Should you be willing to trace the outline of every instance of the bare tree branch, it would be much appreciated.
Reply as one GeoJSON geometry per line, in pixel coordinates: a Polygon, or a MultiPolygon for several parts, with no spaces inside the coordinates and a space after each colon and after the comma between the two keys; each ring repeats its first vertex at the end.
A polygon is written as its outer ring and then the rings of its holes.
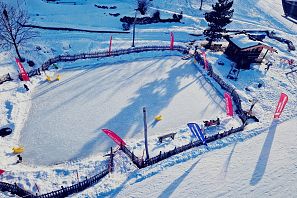
{"type": "Polygon", "coordinates": [[[31,27],[25,27],[24,25],[28,22],[29,18],[26,12],[20,8],[16,8],[12,6],[0,2],[0,47],[5,48],[9,48],[14,47],[18,57],[21,59],[20,53],[18,48],[23,45],[30,39],[37,36],[37,33],[33,31],[31,27]]]}

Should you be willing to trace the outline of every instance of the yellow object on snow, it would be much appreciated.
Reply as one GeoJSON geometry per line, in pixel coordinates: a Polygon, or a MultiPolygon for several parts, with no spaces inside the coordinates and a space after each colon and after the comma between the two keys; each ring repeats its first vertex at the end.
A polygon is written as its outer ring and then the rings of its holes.
{"type": "Polygon", "coordinates": [[[159,115],[155,116],[155,118],[156,121],[161,121],[163,119],[162,116],[163,115],[159,115]]]}
{"type": "Polygon", "coordinates": [[[46,75],[46,80],[50,82],[51,80],[50,76],[46,75]]]}
{"type": "Polygon", "coordinates": [[[20,146],[22,147],[14,147],[12,148],[13,152],[13,153],[17,154],[25,152],[24,151],[24,147],[20,146]]]}
{"type": "Polygon", "coordinates": [[[58,74],[56,78],[57,81],[58,79],[58,82],[61,78],[60,74],[58,74]]]}

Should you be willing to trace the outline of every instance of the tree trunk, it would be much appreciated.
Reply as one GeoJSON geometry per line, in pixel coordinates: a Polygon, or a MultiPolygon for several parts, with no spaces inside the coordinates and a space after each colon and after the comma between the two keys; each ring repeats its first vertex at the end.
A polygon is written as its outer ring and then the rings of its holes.
{"type": "Polygon", "coordinates": [[[208,42],[205,47],[206,49],[210,49],[211,45],[213,41],[212,39],[209,39],[208,42]]]}
{"type": "Polygon", "coordinates": [[[22,57],[20,55],[17,44],[14,42],[13,44],[15,48],[15,50],[20,61],[22,62],[22,57]]]}
{"type": "Polygon", "coordinates": [[[200,0],[200,4],[201,2],[199,10],[203,10],[202,9],[203,0],[200,0]]]}

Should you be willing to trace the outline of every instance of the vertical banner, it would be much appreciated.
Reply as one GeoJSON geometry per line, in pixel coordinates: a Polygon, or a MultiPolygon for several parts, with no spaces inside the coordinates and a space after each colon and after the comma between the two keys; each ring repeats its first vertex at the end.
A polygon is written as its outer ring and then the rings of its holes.
{"type": "Polygon", "coordinates": [[[225,92],[224,95],[225,100],[226,104],[226,112],[228,116],[233,116],[233,110],[232,101],[231,97],[229,93],[225,92]]]}
{"type": "Polygon", "coordinates": [[[197,139],[201,141],[203,144],[207,146],[207,144],[205,138],[201,129],[198,124],[194,123],[188,123],[187,126],[189,127],[191,131],[197,139]]]}
{"type": "Polygon", "coordinates": [[[281,93],[281,94],[278,104],[276,108],[276,110],[274,114],[274,118],[277,119],[279,118],[285,106],[288,101],[288,97],[285,93],[281,93]]]}
{"type": "Polygon", "coordinates": [[[0,170],[0,175],[4,173],[5,171],[1,169],[0,170]]]}
{"type": "Polygon", "coordinates": [[[125,146],[126,144],[119,136],[112,131],[108,129],[102,129],[103,132],[107,135],[116,143],[120,146],[122,145],[125,146]]]}
{"type": "Polygon", "coordinates": [[[174,36],[173,32],[170,32],[170,49],[173,50],[174,44],[174,36]]]}
{"type": "Polygon", "coordinates": [[[19,68],[21,76],[23,81],[30,81],[30,80],[27,73],[24,68],[19,59],[17,58],[15,58],[17,64],[19,68]]]}
{"type": "Polygon", "coordinates": [[[109,55],[111,55],[112,45],[112,36],[110,36],[109,50],[109,55]]]}
{"type": "Polygon", "coordinates": [[[204,68],[207,72],[208,70],[208,61],[207,60],[205,51],[202,51],[202,55],[204,60],[204,68]]]}

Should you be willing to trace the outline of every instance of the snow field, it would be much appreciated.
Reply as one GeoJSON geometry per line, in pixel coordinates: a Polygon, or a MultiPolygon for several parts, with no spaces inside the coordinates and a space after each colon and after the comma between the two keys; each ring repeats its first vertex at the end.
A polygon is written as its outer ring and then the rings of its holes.
{"type": "MultiPolygon", "coordinates": [[[[242,99],[244,109],[249,108],[249,99],[256,97],[260,99],[253,110],[261,122],[248,125],[243,133],[239,133],[210,145],[210,152],[205,152],[205,148],[196,148],[171,158],[146,169],[137,170],[121,152],[116,159],[116,173],[104,178],[98,185],[72,197],[193,197],[197,196],[218,197],[294,197],[296,193],[296,129],[296,76],[285,77],[284,73],[289,69],[277,60],[267,74],[263,75],[263,66],[254,70],[240,73],[238,82],[230,81],[238,90],[242,99]],[[272,115],[279,96],[282,91],[289,95],[289,101],[283,113],[280,123],[272,124],[272,115]],[[257,89],[257,82],[264,82],[264,87],[257,89]],[[244,87],[250,87],[251,92],[244,91],[244,87]]],[[[67,186],[76,182],[75,171],[79,170],[79,180],[98,172],[104,162],[103,153],[93,149],[89,150],[85,147],[86,154],[78,157],[86,158],[55,165],[34,165],[27,163],[15,165],[16,157],[11,154],[11,147],[20,144],[21,131],[29,113],[29,109],[46,108],[42,103],[42,98],[46,101],[45,105],[57,105],[55,98],[61,99],[65,95],[64,100],[70,99],[65,92],[66,87],[77,105],[74,89],[87,92],[89,97],[97,94],[85,84],[90,84],[97,88],[100,81],[90,74],[100,67],[107,69],[101,62],[96,69],[87,70],[98,65],[92,61],[63,65],[65,72],[62,77],[61,86],[55,87],[58,83],[49,85],[41,84],[45,76],[40,77],[29,86],[32,92],[24,92],[22,82],[9,82],[0,87],[0,126],[14,126],[14,133],[7,138],[0,138],[0,168],[8,171],[0,176],[0,180],[11,183],[17,182],[20,186],[37,193],[35,183],[40,187],[41,194],[59,189],[61,185],[67,186]],[[78,81],[69,86],[74,80],[66,83],[72,76],[83,72],[84,83],[82,87],[78,81]],[[35,103],[34,94],[46,90],[50,88],[44,95],[39,97],[41,103],[35,103]],[[91,76],[93,80],[84,79],[91,76]],[[58,92],[63,94],[49,94],[58,92]]],[[[83,6],[61,6],[47,4],[37,0],[14,1],[2,0],[11,3],[19,2],[28,10],[33,24],[91,29],[106,29],[121,30],[120,18],[108,17],[100,19],[104,14],[104,10],[95,10],[94,4],[99,2],[94,0],[83,1],[83,6]],[[56,17],[53,13],[60,13],[56,17]]],[[[153,8],[161,10],[161,16],[170,17],[173,12],[184,11],[183,24],[155,24],[144,26],[136,26],[136,46],[155,44],[169,45],[169,32],[174,31],[176,41],[183,42],[202,38],[189,36],[188,33],[201,33],[206,26],[202,13],[211,7],[205,4],[203,11],[199,11],[199,1],[189,0],[160,1],[154,0],[153,8]]],[[[103,50],[107,50],[110,35],[91,34],[74,32],[55,32],[42,30],[39,37],[20,51],[39,66],[47,59],[57,55],[103,50]],[[34,50],[37,45],[41,47],[40,51],[34,50]]],[[[282,17],[281,1],[273,0],[234,1],[234,22],[227,28],[234,29],[262,29],[275,30],[279,36],[292,40],[296,47],[296,24],[282,17]]],[[[191,135],[184,125],[169,127],[170,131],[178,131],[175,141],[167,139],[161,144],[157,142],[158,130],[166,120],[176,118],[168,115],[154,127],[155,133],[150,128],[149,146],[151,156],[157,155],[161,151],[169,150],[192,140],[191,135]]],[[[0,51],[0,75],[8,72],[17,74],[13,50],[9,53],[0,51]]],[[[100,4],[117,6],[121,16],[125,15],[134,16],[134,6],[130,1],[120,1],[103,0],[100,4]]],[[[268,44],[274,46],[280,53],[275,57],[296,58],[296,52],[287,52],[287,45],[268,39],[264,39],[268,44]]],[[[129,137],[128,145],[138,156],[142,156],[143,146],[142,131],[134,137],[129,137]]],[[[130,47],[132,34],[114,36],[113,49],[130,47]]],[[[49,134],[48,140],[53,140],[57,146],[76,153],[61,141],[59,135],[49,134]]],[[[212,64],[225,57],[215,53],[208,53],[207,56],[212,64]]],[[[223,78],[229,70],[229,62],[225,60],[225,67],[215,66],[223,78]]],[[[105,64],[119,65],[125,64],[124,68],[128,62],[117,64],[123,60],[117,57],[114,61],[104,60],[105,64]]],[[[184,101],[180,97],[186,94],[179,94],[163,109],[169,114],[171,102],[175,100],[184,101]]],[[[151,122],[158,111],[152,107],[147,107],[151,122]]],[[[192,76],[187,79],[180,80],[179,88],[196,79],[192,76]]],[[[65,119],[61,114],[56,118],[48,112],[46,114],[40,113],[40,118],[45,115],[54,121],[61,117],[65,119]]],[[[138,100],[137,113],[136,118],[141,118],[142,101],[138,100]]],[[[226,128],[239,124],[234,120],[230,121],[226,120],[226,128]]],[[[98,141],[98,131],[86,134],[98,141]]],[[[127,98],[119,97],[122,104],[131,104],[127,98]]],[[[136,60],[136,64],[153,61],[148,59],[143,62],[129,57],[125,60],[136,60]]],[[[140,83],[134,78],[135,85],[130,87],[135,91],[140,83]]],[[[116,80],[102,85],[106,88],[114,83],[120,79],[113,79],[116,80]]],[[[85,133],[72,134],[87,140],[85,133]]],[[[196,81],[182,91],[184,92],[194,86],[198,86],[196,81]]],[[[80,124],[82,119],[73,120],[71,115],[67,119],[80,124]]],[[[60,132],[60,127],[54,123],[50,126],[60,132]]],[[[133,127],[127,137],[137,131],[137,126],[133,127]]],[[[79,113],[68,107],[62,111],[79,113]]],[[[155,93],[161,96],[163,89],[157,89],[155,93]]],[[[134,92],[133,97],[137,99],[139,92],[134,92]]],[[[138,58],[149,57],[142,53],[138,58]]],[[[10,196],[1,192],[0,197],[10,196]]],[[[146,82],[150,84],[150,78],[145,77],[146,82]]],[[[87,100],[78,94],[78,99],[87,100]]],[[[196,117],[198,124],[203,121],[196,117]]],[[[53,109],[56,113],[63,109],[53,109]]],[[[128,70],[136,70],[134,66],[128,70]]],[[[118,113],[122,110],[118,105],[118,113]]],[[[41,138],[39,133],[35,139],[41,138]]],[[[107,149],[108,142],[104,140],[107,149]]],[[[42,144],[41,149],[47,149],[42,144]]],[[[84,114],[84,118],[91,116],[84,114]]],[[[214,3],[209,0],[205,3],[214,3]]],[[[82,105],[78,110],[84,109],[82,105]]],[[[121,75],[121,70],[117,69],[121,75]]]]}
{"type": "Polygon", "coordinates": [[[161,57],[133,62],[126,62],[113,65],[99,65],[94,68],[70,70],[61,73],[62,81],[52,83],[44,82],[35,88],[32,98],[32,107],[27,121],[22,131],[21,142],[25,147],[24,160],[29,163],[38,164],[52,164],[85,157],[100,152],[106,152],[110,147],[115,145],[100,129],[107,128],[113,130],[127,142],[132,138],[138,139],[143,137],[143,122],[142,107],[146,107],[148,114],[148,124],[149,136],[163,135],[177,130],[182,126],[186,127],[187,122],[196,121],[204,119],[214,119],[218,116],[224,116],[224,101],[197,71],[191,60],[184,61],[176,56],[171,57],[161,57]],[[162,115],[164,119],[159,122],[154,121],[155,115],[162,115]],[[56,142],[63,143],[57,147],[56,142]]]}

